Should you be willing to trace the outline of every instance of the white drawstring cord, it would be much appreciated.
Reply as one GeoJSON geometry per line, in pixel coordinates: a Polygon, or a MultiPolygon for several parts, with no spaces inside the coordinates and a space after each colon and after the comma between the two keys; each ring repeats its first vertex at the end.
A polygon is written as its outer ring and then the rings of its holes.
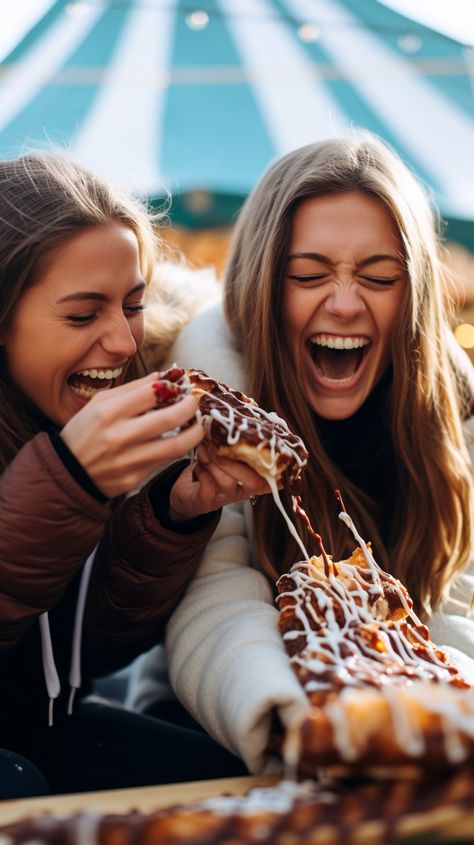
{"type": "Polygon", "coordinates": [[[49,622],[48,613],[44,612],[39,617],[43,671],[47,692],[49,697],[48,718],[48,725],[53,726],[53,709],[54,701],[59,695],[61,688],[59,678],[54,660],[49,622]]]}
{"type": "MultiPolygon", "coordinates": [[[[81,685],[81,650],[82,630],[85,606],[90,578],[97,548],[96,547],[84,565],[81,575],[74,621],[70,673],[69,671],[70,692],[67,710],[68,715],[72,714],[74,699],[76,691],[81,685]]],[[[48,613],[44,612],[39,617],[43,671],[47,692],[49,697],[48,718],[48,725],[53,726],[53,712],[54,700],[58,698],[61,690],[60,682],[54,659],[48,613]]]]}
{"type": "Polygon", "coordinates": [[[97,548],[97,546],[88,558],[83,568],[80,581],[74,622],[72,646],[70,671],[69,674],[70,692],[68,702],[67,711],[68,715],[72,715],[75,694],[81,685],[81,650],[83,621],[86,599],[93,565],[97,548]]]}

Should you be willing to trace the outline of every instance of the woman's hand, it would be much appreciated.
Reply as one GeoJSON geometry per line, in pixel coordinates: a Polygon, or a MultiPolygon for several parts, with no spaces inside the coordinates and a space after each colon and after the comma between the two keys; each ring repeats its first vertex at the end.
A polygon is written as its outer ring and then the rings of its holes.
{"type": "Polygon", "coordinates": [[[171,491],[169,515],[174,522],[185,521],[202,514],[216,510],[228,504],[248,499],[269,492],[269,488],[265,480],[247,465],[241,462],[218,456],[215,450],[211,447],[200,444],[196,451],[194,466],[185,469],[176,481],[171,491]]]}
{"type": "Polygon", "coordinates": [[[195,415],[198,403],[194,397],[188,396],[166,408],[156,409],[156,399],[152,385],[159,380],[159,373],[152,373],[145,377],[97,394],[63,428],[61,435],[67,446],[79,461],[100,491],[109,498],[131,491],[139,485],[162,464],[181,458],[195,447],[203,438],[204,431],[200,423],[195,422],[183,430],[165,437],[163,435],[189,423],[195,415]]]}

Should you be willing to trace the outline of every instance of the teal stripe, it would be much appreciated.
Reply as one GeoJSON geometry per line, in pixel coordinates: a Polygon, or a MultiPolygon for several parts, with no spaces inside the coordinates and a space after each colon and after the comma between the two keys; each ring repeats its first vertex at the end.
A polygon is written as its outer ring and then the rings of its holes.
{"type": "Polygon", "coordinates": [[[373,30],[397,55],[407,62],[412,62],[416,70],[423,79],[446,97],[450,102],[454,102],[472,118],[474,114],[474,99],[465,56],[465,48],[455,40],[407,17],[375,0],[338,0],[346,9],[361,20],[362,25],[373,30]],[[435,74],[423,73],[417,63],[422,59],[431,60],[452,61],[456,74],[435,74]],[[420,38],[420,47],[414,54],[407,54],[399,44],[399,38],[406,34],[413,34],[420,38]]]}
{"type": "MultiPolygon", "coordinates": [[[[172,84],[167,93],[164,112],[165,131],[159,168],[171,190],[187,190],[200,187],[226,191],[246,193],[255,182],[275,151],[249,84],[238,82],[228,83],[206,82],[202,84],[172,84]]],[[[214,0],[208,0],[195,6],[208,12],[210,19],[206,28],[200,31],[189,30],[184,18],[193,9],[188,2],[180,2],[177,7],[172,52],[171,66],[176,72],[181,68],[240,68],[241,62],[226,24],[214,0]]]]}
{"type": "MultiPolygon", "coordinates": [[[[440,191],[441,187],[433,174],[426,171],[423,164],[413,156],[404,143],[403,138],[400,138],[370,106],[357,89],[348,79],[327,79],[323,77],[316,84],[325,86],[331,96],[345,113],[354,127],[366,129],[376,134],[393,147],[408,166],[415,171],[418,177],[436,191],[440,191]]],[[[338,70],[330,53],[326,51],[321,42],[307,43],[301,41],[296,34],[294,21],[288,21],[288,10],[280,0],[273,0],[273,4],[287,20],[289,28],[301,49],[304,48],[312,62],[316,65],[320,64],[326,67],[334,67],[336,74],[338,70]]]]}
{"type": "Polygon", "coordinates": [[[7,65],[20,60],[34,44],[58,18],[63,12],[65,4],[68,0],[58,0],[48,10],[24,36],[18,43],[3,59],[0,65],[7,65]]]}
{"type": "MultiPolygon", "coordinates": [[[[0,154],[4,156],[12,156],[24,150],[25,145],[44,147],[52,144],[64,147],[69,145],[88,112],[100,88],[100,84],[94,83],[62,84],[53,78],[49,82],[4,129],[0,136],[0,154]]],[[[104,11],[84,40],[64,63],[59,73],[68,69],[105,68],[110,62],[130,9],[126,8],[110,8],[104,11]]]]}

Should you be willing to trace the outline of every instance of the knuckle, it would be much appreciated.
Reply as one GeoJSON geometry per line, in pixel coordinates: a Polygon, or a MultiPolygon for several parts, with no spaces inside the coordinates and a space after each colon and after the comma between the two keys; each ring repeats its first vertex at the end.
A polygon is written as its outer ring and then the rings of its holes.
{"type": "Polygon", "coordinates": [[[101,427],[105,428],[110,422],[110,411],[103,401],[99,402],[101,397],[95,397],[90,401],[93,402],[97,399],[98,400],[95,406],[94,412],[95,414],[97,424],[101,427]]]}

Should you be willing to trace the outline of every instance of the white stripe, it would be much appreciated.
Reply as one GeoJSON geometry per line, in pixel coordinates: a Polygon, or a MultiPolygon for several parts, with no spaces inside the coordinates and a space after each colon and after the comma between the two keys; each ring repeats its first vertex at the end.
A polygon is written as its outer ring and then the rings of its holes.
{"type": "Polygon", "coordinates": [[[101,5],[90,9],[84,15],[70,15],[65,13],[58,18],[24,57],[12,66],[4,66],[0,82],[0,131],[2,131],[15,116],[27,106],[30,101],[47,85],[70,55],[86,36],[102,13],[101,5]]]}
{"type": "Polygon", "coordinates": [[[104,83],[72,144],[73,154],[117,184],[126,185],[128,189],[136,193],[155,194],[161,193],[163,186],[159,171],[160,151],[163,132],[163,115],[172,43],[175,0],[167,0],[166,7],[155,9],[148,7],[137,7],[131,12],[110,64],[104,71],[104,83]]]}
{"type": "Polygon", "coordinates": [[[3,60],[6,55],[10,52],[48,10],[56,0],[31,0],[27,3],[12,3],[12,0],[0,0],[0,18],[1,22],[0,33],[0,60],[3,60]]]}
{"type": "Polygon", "coordinates": [[[347,127],[347,119],[317,77],[317,70],[284,22],[275,17],[275,8],[266,0],[219,0],[219,4],[227,18],[227,23],[248,73],[258,105],[268,128],[276,153],[280,155],[305,144],[338,134],[347,127]]]}
{"type": "Polygon", "coordinates": [[[312,0],[292,0],[286,4],[301,19],[314,20],[316,12],[322,25],[324,48],[330,53],[335,64],[403,145],[434,179],[442,187],[443,212],[470,217],[474,214],[474,122],[429,83],[425,82],[408,60],[399,57],[378,37],[367,30],[361,29],[360,21],[332,0],[318,0],[317,8],[312,0]]]}

